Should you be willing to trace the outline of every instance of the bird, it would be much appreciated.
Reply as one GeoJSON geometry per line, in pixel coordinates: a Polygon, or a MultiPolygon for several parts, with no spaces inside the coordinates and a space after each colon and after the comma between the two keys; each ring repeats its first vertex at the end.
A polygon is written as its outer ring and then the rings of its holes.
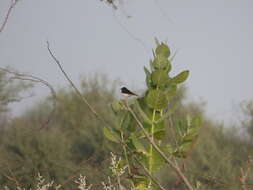
{"type": "Polygon", "coordinates": [[[122,87],[121,90],[122,95],[127,97],[134,96],[138,96],[138,95],[132,92],[125,87],[122,87]]]}

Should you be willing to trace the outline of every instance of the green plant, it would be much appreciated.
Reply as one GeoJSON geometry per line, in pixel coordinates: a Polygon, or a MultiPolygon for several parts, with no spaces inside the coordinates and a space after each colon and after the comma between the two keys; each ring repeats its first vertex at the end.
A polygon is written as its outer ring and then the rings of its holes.
{"type": "Polygon", "coordinates": [[[175,143],[168,143],[165,138],[166,130],[168,118],[172,115],[173,109],[171,100],[176,93],[178,84],[182,83],[188,78],[189,70],[184,71],[173,77],[170,74],[171,68],[170,49],[166,44],[157,42],[157,47],[153,53],[154,59],[150,61],[150,70],[144,67],[147,89],[144,94],[136,99],[130,101],[126,100],[119,100],[112,103],[112,109],[116,117],[116,125],[112,128],[104,127],[104,134],[110,141],[122,145],[123,154],[125,159],[123,164],[126,164],[128,169],[128,178],[132,187],[136,189],[156,189],[157,185],[160,189],[164,189],[154,177],[155,172],[167,164],[172,167],[186,185],[188,189],[194,189],[176,163],[176,159],[183,159],[187,157],[189,151],[194,144],[197,138],[200,126],[200,118],[187,116],[187,117],[176,120],[174,127],[176,134],[176,138],[175,143]]]}

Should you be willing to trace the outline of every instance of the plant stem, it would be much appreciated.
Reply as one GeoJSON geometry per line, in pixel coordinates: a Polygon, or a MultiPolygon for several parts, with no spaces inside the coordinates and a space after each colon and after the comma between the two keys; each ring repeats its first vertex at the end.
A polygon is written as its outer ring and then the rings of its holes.
{"type": "MultiPolygon", "coordinates": [[[[149,171],[151,175],[152,173],[153,167],[152,169],[153,163],[153,146],[150,142],[149,158],[149,171]]],[[[154,108],[152,118],[151,133],[151,138],[153,142],[154,140],[154,130],[155,124],[154,126],[155,120],[155,115],[156,111],[154,108]]],[[[151,182],[152,182],[151,178],[150,181],[151,182]]]]}

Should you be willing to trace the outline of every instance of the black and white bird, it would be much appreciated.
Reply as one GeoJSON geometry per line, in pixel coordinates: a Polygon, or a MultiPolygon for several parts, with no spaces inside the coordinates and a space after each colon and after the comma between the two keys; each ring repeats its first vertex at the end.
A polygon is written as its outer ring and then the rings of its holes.
{"type": "Polygon", "coordinates": [[[138,95],[132,92],[125,87],[122,87],[121,90],[122,95],[127,97],[134,96],[138,96],[138,95]]]}

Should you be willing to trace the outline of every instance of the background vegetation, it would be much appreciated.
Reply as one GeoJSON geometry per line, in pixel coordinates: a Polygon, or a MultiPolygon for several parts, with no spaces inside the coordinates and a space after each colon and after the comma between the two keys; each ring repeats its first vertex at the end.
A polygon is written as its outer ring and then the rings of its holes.
{"type": "MultiPolygon", "coordinates": [[[[57,97],[56,112],[52,120],[45,128],[38,130],[51,112],[52,108],[52,98],[48,97],[34,104],[33,108],[27,109],[20,117],[9,117],[8,112],[8,105],[14,101],[20,101],[24,90],[28,90],[32,86],[24,83],[16,83],[8,79],[6,74],[0,73],[0,155],[0,189],[7,185],[13,190],[18,185],[26,188],[35,187],[35,179],[39,173],[48,180],[54,180],[65,189],[73,188],[73,181],[81,174],[86,175],[89,183],[94,184],[92,188],[101,189],[101,181],[105,180],[110,173],[108,168],[110,160],[110,151],[121,153],[120,147],[106,140],[103,135],[104,124],[97,120],[71,89],[69,86],[57,90],[57,97]]],[[[184,162],[183,170],[188,178],[196,185],[201,184],[200,189],[229,189],[233,190],[253,188],[252,158],[253,152],[252,146],[253,116],[253,102],[244,103],[243,112],[248,120],[242,121],[240,125],[234,125],[227,128],[205,116],[204,106],[201,102],[183,103],[187,96],[187,89],[181,86],[172,102],[177,106],[172,119],[185,117],[188,113],[197,114],[203,118],[203,124],[199,138],[190,155],[184,162]]],[[[113,114],[109,104],[120,97],[115,96],[119,90],[118,82],[108,81],[104,75],[96,75],[89,78],[83,78],[80,82],[80,89],[91,105],[109,122],[113,122],[113,114]]],[[[180,183],[177,184],[177,176],[170,174],[169,169],[165,167],[158,175],[164,186],[169,189],[182,189],[186,188],[180,183]]],[[[166,134],[172,135],[174,131],[166,130],[166,134]]]]}
{"type": "MultiPolygon", "coordinates": [[[[32,108],[25,110],[23,114],[17,117],[11,117],[9,105],[23,100],[27,91],[33,86],[29,83],[17,82],[6,73],[0,71],[0,190],[5,188],[16,189],[20,187],[27,189],[33,188],[42,189],[37,187],[36,180],[39,173],[49,181],[53,180],[62,185],[62,189],[72,189],[76,186],[73,182],[77,179],[80,174],[87,176],[88,181],[93,184],[93,189],[102,189],[101,181],[106,181],[110,173],[109,167],[111,151],[121,156],[122,151],[120,146],[106,140],[103,134],[104,123],[97,119],[83,103],[70,87],[64,87],[56,91],[57,97],[47,97],[34,104],[32,108]],[[43,127],[43,123],[49,119],[51,120],[43,127]]],[[[192,148],[188,157],[182,161],[181,169],[196,189],[217,189],[236,190],[240,189],[247,190],[253,189],[252,177],[253,153],[252,145],[253,135],[253,100],[242,104],[242,111],[245,116],[245,120],[226,128],[221,124],[214,121],[205,115],[205,108],[201,102],[183,103],[187,97],[187,89],[181,86],[171,101],[171,107],[175,108],[171,120],[166,123],[175,123],[188,115],[198,115],[203,121],[201,132],[197,141],[192,148]]],[[[88,101],[108,123],[114,123],[115,118],[109,105],[120,97],[116,95],[119,88],[117,81],[108,81],[104,75],[96,75],[90,78],[83,78],[80,82],[81,91],[88,101]]],[[[165,189],[186,189],[179,178],[172,173],[167,166],[156,173],[165,189]]],[[[13,0],[2,25],[0,27],[0,34],[4,29],[11,12],[19,0],[13,0]]],[[[168,142],[172,142],[176,136],[174,131],[167,127],[165,136],[168,142]]],[[[113,0],[103,0],[116,9],[117,9],[117,2],[113,0]]]]}

